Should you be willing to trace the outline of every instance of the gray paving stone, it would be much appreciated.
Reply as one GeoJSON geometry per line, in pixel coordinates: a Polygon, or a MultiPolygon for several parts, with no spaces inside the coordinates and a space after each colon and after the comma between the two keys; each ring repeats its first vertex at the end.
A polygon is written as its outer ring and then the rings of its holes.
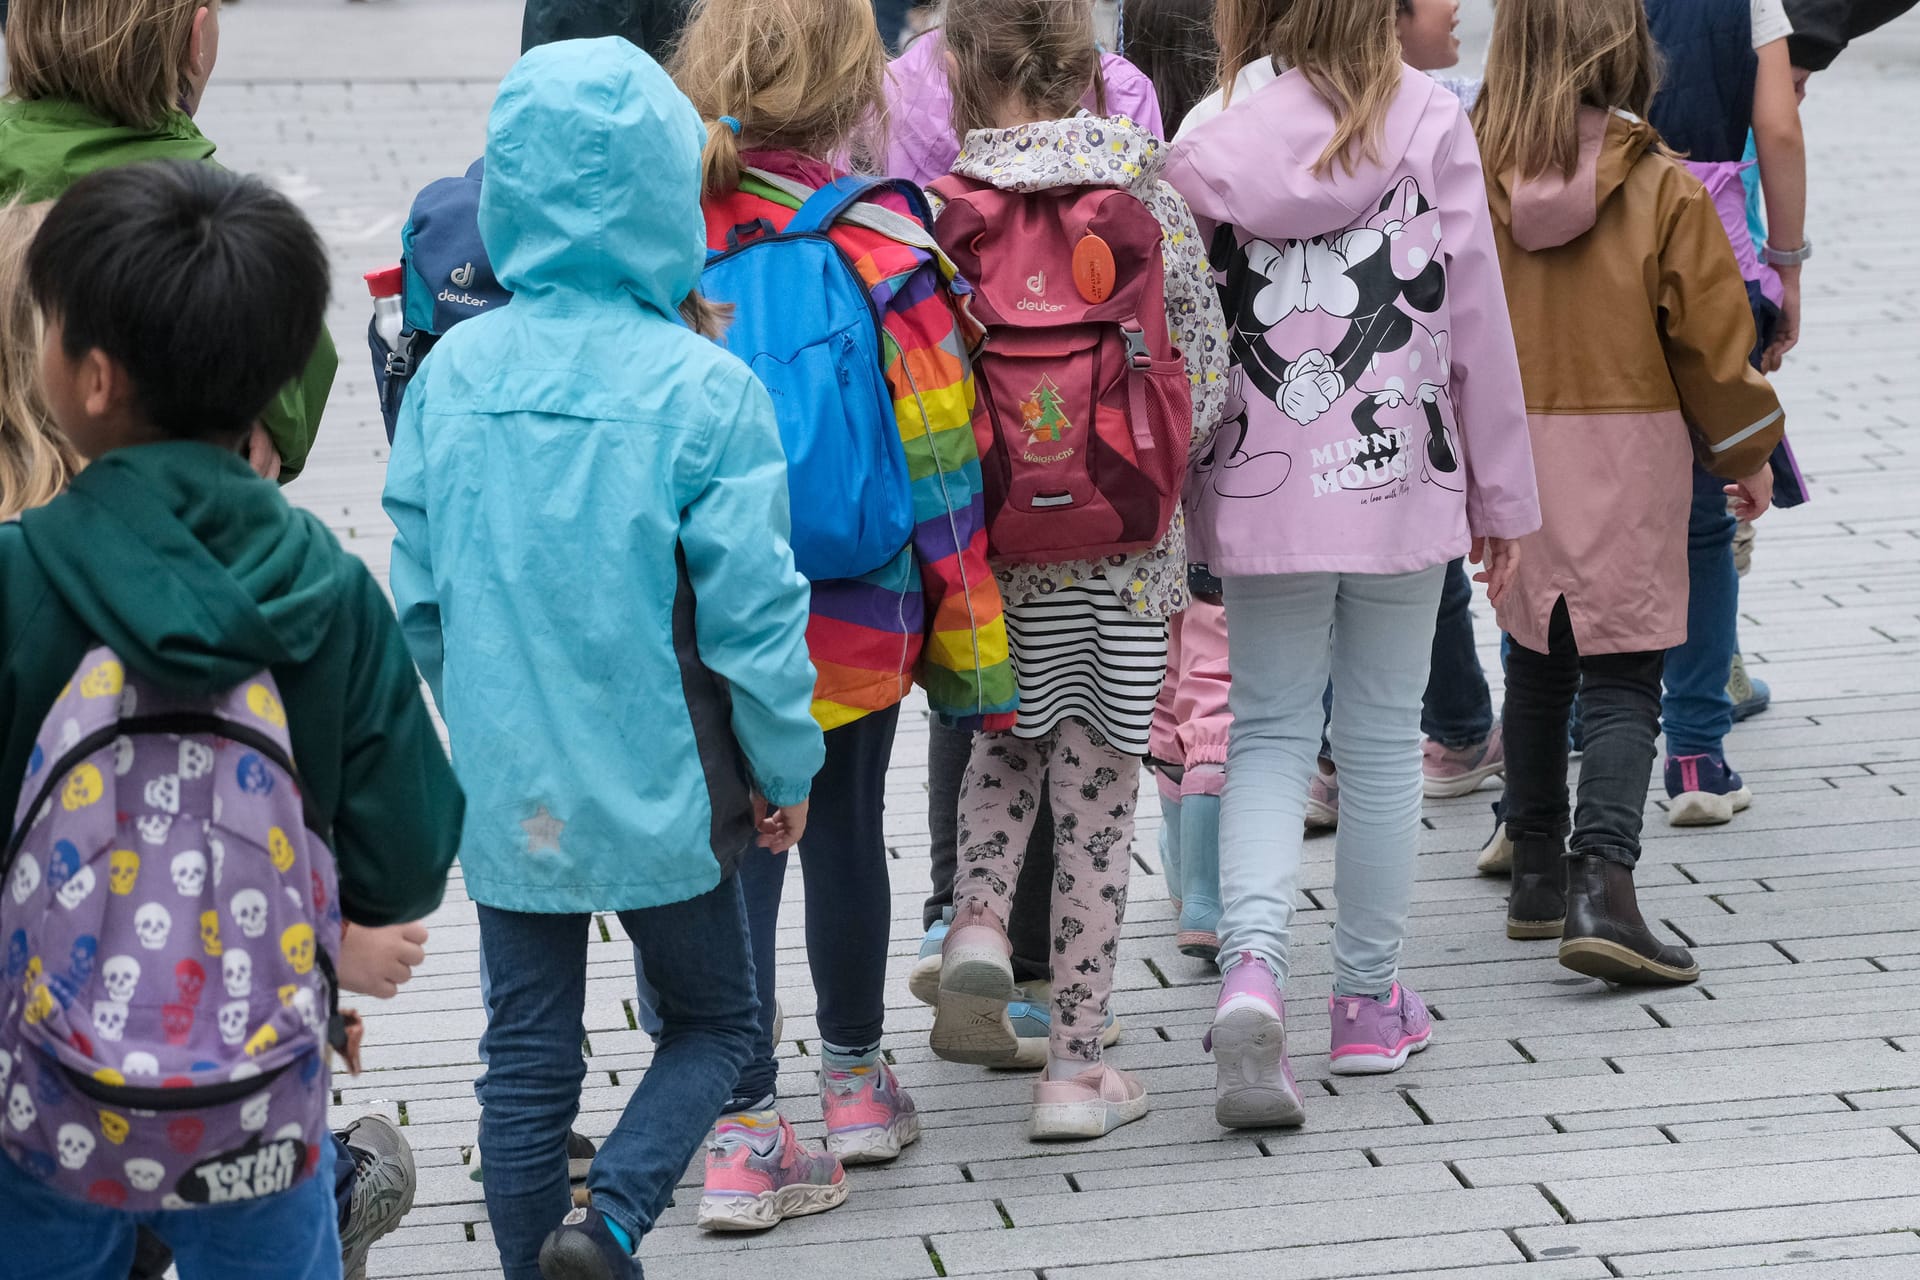
{"type": "Polygon", "coordinates": [[[1911,1197],[1890,1197],[1842,1202],[1650,1216],[1594,1223],[1564,1223],[1518,1228],[1515,1234],[1522,1246],[1541,1259],[1585,1254],[1617,1259],[1634,1254],[1914,1230],[1920,1226],[1920,1209],[1911,1197]]]}
{"type": "MultiPolygon", "coordinates": [[[[1760,1245],[1633,1255],[1612,1259],[1621,1276],[1669,1275],[1676,1272],[1740,1273],[1753,1268],[1768,1268],[1768,1280],[1780,1274],[1771,1268],[1788,1268],[1845,1259],[1899,1259],[1908,1270],[1892,1273],[1905,1277],[1920,1269],[1920,1236],[1907,1231],[1830,1239],[1791,1241],[1760,1245]]],[[[1841,1275],[1852,1276],[1855,1272],[1843,1271],[1841,1275]]]]}
{"type": "MultiPolygon", "coordinates": [[[[1225,1252],[1199,1257],[1101,1265],[1048,1268],[1047,1277],[1068,1277],[1072,1280],[1191,1280],[1228,1274],[1250,1280],[1317,1280],[1322,1277],[1393,1275],[1403,1277],[1463,1276],[1462,1268],[1496,1272],[1524,1260],[1512,1241],[1497,1232],[1473,1232],[1428,1237],[1417,1248],[1420,1272],[1406,1272],[1408,1248],[1404,1242],[1391,1241],[1276,1249],[1255,1253],[1225,1252]]],[[[1566,1277],[1607,1274],[1601,1272],[1568,1271],[1566,1277]]],[[[1529,1268],[1527,1280],[1537,1280],[1529,1268]]]]}
{"type": "Polygon", "coordinates": [[[1660,1174],[1695,1170],[1711,1171],[1716,1182],[1725,1171],[1798,1162],[1839,1161],[1887,1156],[1915,1156],[1915,1151],[1888,1128],[1821,1132],[1716,1141],[1698,1141],[1574,1151],[1556,1151],[1499,1158],[1457,1158],[1453,1167],[1472,1186],[1548,1183],[1557,1187],[1562,1180],[1660,1174]]]}

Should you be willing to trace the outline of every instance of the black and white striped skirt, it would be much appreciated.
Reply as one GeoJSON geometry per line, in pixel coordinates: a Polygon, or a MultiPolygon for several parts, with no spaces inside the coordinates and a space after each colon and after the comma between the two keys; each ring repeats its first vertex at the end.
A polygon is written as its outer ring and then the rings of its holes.
{"type": "Polygon", "coordinates": [[[1025,739],[1043,737],[1068,717],[1077,717],[1096,728],[1118,751],[1145,756],[1154,708],[1165,676],[1168,654],[1168,629],[1165,620],[1143,618],[1128,611],[1109,584],[1097,577],[1028,604],[1006,606],[1005,618],[1018,685],[1019,711],[1014,734],[1025,739]]]}

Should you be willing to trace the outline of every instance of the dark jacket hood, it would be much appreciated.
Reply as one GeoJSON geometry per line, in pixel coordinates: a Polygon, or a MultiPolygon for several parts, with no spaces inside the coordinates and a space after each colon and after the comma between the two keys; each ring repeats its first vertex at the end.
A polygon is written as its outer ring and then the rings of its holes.
{"type": "Polygon", "coordinates": [[[65,496],[22,517],[24,540],[55,590],[99,640],[113,648],[138,674],[169,687],[207,694],[228,688],[265,667],[308,661],[320,647],[340,600],[350,595],[336,579],[348,562],[318,519],[290,507],[274,485],[257,477],[240,457],[204,443],[171,442],[115,450],[82,470],[65,496]]]}

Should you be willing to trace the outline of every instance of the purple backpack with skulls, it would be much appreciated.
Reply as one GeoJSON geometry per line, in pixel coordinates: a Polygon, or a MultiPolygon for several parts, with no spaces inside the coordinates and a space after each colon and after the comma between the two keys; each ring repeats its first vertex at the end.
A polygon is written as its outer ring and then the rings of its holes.
{"type": "Polygon", "coordinates": [[[304,803],[277,688],[265,671],[215,699],[176,695],[132,677],[109,648],[89,651],[40,727],[0,872],[0,936],[5,939],[5,986],[0,998],[0,1147],[18,1166],[73,1198],[128,1211],[187,1208],[279,1194],[312,1174],[327,1133],[328,1045],[342,1043],[331,959],[342,935],[333,857],[304,803]]]}

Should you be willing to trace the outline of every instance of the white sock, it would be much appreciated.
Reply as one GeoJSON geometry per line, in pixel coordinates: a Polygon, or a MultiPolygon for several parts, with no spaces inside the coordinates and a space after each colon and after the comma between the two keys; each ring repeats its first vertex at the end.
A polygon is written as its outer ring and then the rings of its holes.
{"type": "Polygon", "coordinates": [[[1067,1082],[1088,1070],[1100,1065],[1098,1061],[1090,1062],[1076,1058],[1061,1058],[1049,1054],[1046,1074],[1048,1079],[1057,1082],[1067,1082]]]}

